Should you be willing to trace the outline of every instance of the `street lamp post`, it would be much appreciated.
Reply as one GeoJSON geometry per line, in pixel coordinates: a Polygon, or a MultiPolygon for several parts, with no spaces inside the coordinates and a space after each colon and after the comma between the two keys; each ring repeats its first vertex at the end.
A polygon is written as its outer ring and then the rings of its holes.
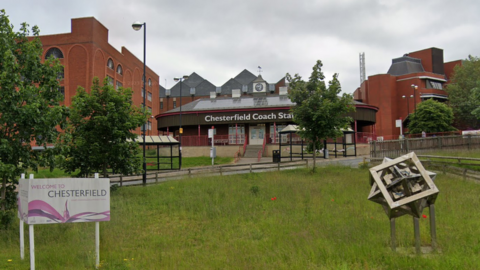
{"type": "MultiPolygon", "coordinates": [[[[143,96],[143,108],[144,114],[146,111],[146,100],[145,102],[146,94],[146,22],[142,23],[141,23],[137,21],[132,24],[132,27],[135,31],[139,31],[142,27],[143,25],[144,31],[144,37],[143,44],[144,42],[143,55],[143,90],[142,88],[143,96]]],[[[147,169],[146,162],[146,148],[145,135],[146,123],[145,125],[144,123],[142,132],[143,144],[143,174],[142,181],[143,185],[146,185],[146,177],[147,179],[146,173],[147,169]]]]}
{"type": "Polygon", "coordinates": [[[414,84],[412,84],[411,87],[413,89],[414,105],[414,115],[416,112],[416,90],[418,90],[418,86],[414,84]]]}
{"type": "Polygon", "coordinates": [[[410,95],[408,99],[407,96],[403,95],[402,98],[407,100],[407,117],[408,117],[410,113],[409,112],[409,98],[413,98],[415,96],[411,95],[410,95]]]}
{"type": "Polygon", "coordinates": [[[179,80],[180,84],[180,105],[179,112],[180,110],[179,117],[179,140],[180,144],[179,149],[179,169],[181,169],[182,161],[182,136],[183,132],[182,125],[182,82],[188,78],[187,74],[182,77],[176,77],[175,76],[174,81],[178,82],[179,80]]]}

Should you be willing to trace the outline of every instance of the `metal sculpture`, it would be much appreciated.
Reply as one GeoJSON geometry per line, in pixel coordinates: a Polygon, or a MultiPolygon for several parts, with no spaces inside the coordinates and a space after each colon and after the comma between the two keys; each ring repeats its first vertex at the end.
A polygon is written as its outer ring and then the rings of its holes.
{"type": "Polygon", "coordinates": [[[405,215],[413,215],[416,244],[416,253],[420,254],[420,245],[419,224],[418,220],[421,216],[424,208],[429,206],[430,212],[430,227],[431,231],[432,247],[436,249],[436,240],[435,219],[434,204],[439,191],[433,181],[437,177],[435,173],[427,171],[423,166],[417,156],[413,152],[408,154],[392,160],[392,159],[385,158],[381,164],[370,169],[370,184],[372,187],[368,199],[374,202],[381,204],[390,221],[391,227],[392,249],[396,250],[395,237],[395,218],[405,215]]]}

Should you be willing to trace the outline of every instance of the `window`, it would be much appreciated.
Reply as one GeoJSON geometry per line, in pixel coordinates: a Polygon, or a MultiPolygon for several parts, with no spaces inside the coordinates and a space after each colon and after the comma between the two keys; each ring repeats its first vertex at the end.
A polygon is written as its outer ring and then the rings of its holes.
{"type": "Polygon", "coordinates": [[[64,58],[63,54],[60,49],[59,49],[55,47],[50,49],[49,49],[45,55],[45,59],[47,59],[51,56],[54,56],[52,57],[58,59],[62,59],[64,58]]]}
{"type": "Polygon", "coordinates": [[[120,75],[123,75],[123,70],[121,65],[118,65],[117,68],[116,72],[120,75]]]}
{"type": "Polygon", "coordinates": [[[108,82],[108,86],[109,85],[113,86],[114,84],[114,79],[111,77],[107,75],[108,82]]]}
{"type": "Polygon", "coordinates": [[[63,86],[62,86],[58,88],[58,90],[64,97],[65,95],[65,90],[63,86]]]}
{"type": "Polygon", "coordinates": [[[145,89],[143,89],[142,88],[141,97],[145,97],[145,89]]]}
{"type": "Polygon", "coordinates": [[[163,101],[160,101],[160,109],[163,109],[163,101]]]}
{"type": "Polygon", "coordinates": [[[116,88],[115,89],[117,90],[121,87],[123,87],[123,84],[119,81],[117,79],[116,84],[116,88]]]}
{"type": "MultiPolygon", "coordinates": [[[[279,141],[279,132],[285,128],[287,126],[285,125],[275,125],[276,129],[275,131],[274,129],[274,125],[272,124],[270,124],[270,138],[272,143],[278,143],[279,141]]],[[[282,143],[285,143],[287,140],[287,136],[282,136],[282,143]]]]}
{"type": "Polygon", "coordinates": [[[151,107],[147,107],[148,112],[151,113],[152,113],[152,108],[151,107]]]}
{"type": "Polygon", "coordinates": [[[114,68],[114,64],[112,59],[110,57],[107,62],[107,67],[113,70],[114,68]]]}
{"type": "Polygon", "coordinates": [[[150,78],[148,80],[148,86],[152,86],[152,82],[150,78]]]}
{"type": "Polygon", "coordinates": [[[248,92],[248,85],[242,85],[242,92],[244,93],[248,92]]]}
{"type": "Polygon", "coordinates": [[[443,89],[442,84],[443,83],[435,81],[429,80],[427,80],[426,83],[426,87],[432,89],[438,89],[442,90],[443,89]]]}
{"type": "Polygon", "coordinates": [[[232,124],[230,125],[229,126],[229,144],[244,144],[245,140],[245,126],[242,124],[232,124]]]}
{"type": "Polygon", "coordinates": [[[174,108],[178,107],[176,105],[176,101],[173,101],[173,108],[174,108]]]}
{"type": "Polygon", "coordinates": [[[274,92],[275,90],[275,84],[269,84],[269,90],[270,92],[274,92]]]}
{"type": "Polygon", "coordinates": [[[152,101],[152,93],[148,92],[148,93],[147,97],[148,101],[152,101]]]}
{"type": "Polygon", "coordinates": [[[170,89],[166,89],[166,93],[165,91],[167,97],[170,96],[171,92],[171,90],[170,89]]]}
{"type": "Polygon", "coordinates": [[[57,79],[59,80],[63,80],[64,78],[64,68],[62,65],[61,70],[61,71],[57,73],[57,79]]]}
{"type": "Polygon", "coordinates": [[[195,87],[191,87],[193,88],[190,88],[190,95],[194,96],[195,94],[195,87]]]}

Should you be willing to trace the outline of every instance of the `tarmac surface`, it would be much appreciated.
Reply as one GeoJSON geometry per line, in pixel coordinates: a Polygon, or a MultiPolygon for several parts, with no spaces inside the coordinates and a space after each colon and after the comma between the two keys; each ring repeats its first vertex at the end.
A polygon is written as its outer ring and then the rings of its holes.
{"type": "MultiPolygon", "coordinates": [[[[316,162],[317,165],[322,166],[333,164],[352,167],[357,168],[359,163],[364,161],[364,158],[370,158],[367,154],[366,156],[346,157],[341,157],[325,159],[322,157],[317,157],[316,162]]],[[[242,158],[236,163],[237,165],[242,164],[269,163],[267,162],[273,163],[273,157],[262,157],[259,162],[257,158],[242,158]]],[[[290,158],[282,158],[282,161],[290,161],[290,158]]],[[[300,161],[300,158],[295,158],[291,161],[300,161]]],[[[313,162],[314,159],[308,158],[309,163],[313,162]]]]}

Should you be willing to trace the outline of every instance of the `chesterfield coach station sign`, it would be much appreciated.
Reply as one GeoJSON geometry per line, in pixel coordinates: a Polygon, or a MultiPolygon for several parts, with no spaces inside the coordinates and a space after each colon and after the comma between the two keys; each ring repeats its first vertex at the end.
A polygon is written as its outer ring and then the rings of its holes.
{"type": "Polygon", "coordinates": [[[205,115],[204,122],[221,122],[244,121],[251,121],[278,120],[289,120],[293,119],[293,115],[289,113],[281,112],[275,112],[277,113],[271,112],[271,113],[267,112],[265,113],[246,113],[230,115],[205,115]]]}

